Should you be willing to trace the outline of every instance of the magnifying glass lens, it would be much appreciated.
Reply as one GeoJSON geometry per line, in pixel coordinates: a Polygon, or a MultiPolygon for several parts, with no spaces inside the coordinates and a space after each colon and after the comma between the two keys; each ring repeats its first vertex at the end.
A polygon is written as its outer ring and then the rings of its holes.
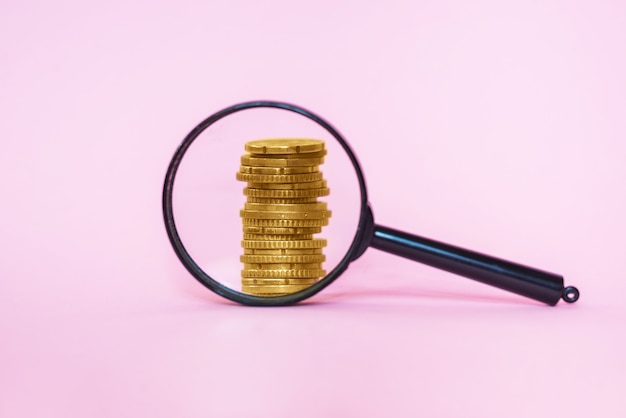
{"type": "Polygon", "coordinates": [[[210,281],[197,277],[203,284],[234,294],[237,300],[247,302],[249,297],[273,298],[292,294],[309,288],[337,269],[350,250],[357,235],[362,201],[358,176],[350,158],[340,143],[323,127],[298,113],[278,108],[250,108],[243,112],[236,112],[213,122],[201,132],[189,147],[179,165],[173,204],[178,232],[192,263],[208,276],[210,281]]]}

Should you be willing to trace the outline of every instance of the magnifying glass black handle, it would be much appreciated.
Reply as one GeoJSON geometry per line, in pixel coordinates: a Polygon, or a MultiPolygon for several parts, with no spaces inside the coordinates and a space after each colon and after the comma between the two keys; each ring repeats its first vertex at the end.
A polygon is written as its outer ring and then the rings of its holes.
{"type": "Polygon", "coordinates": [[[562,297],[566,302],[573,303],[579,298],[579,291],[574,287],[568,287],[564,288],[562,276],[465,249],[379,225],[375,225],[372,238],[368,246],[459,275],[551,305],[555,305],[562,297]]]}

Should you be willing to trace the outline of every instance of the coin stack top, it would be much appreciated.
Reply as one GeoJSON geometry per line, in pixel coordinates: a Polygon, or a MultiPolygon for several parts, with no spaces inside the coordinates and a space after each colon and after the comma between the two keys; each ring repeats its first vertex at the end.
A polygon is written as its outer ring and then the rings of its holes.
{"type": "Polygon", "coordinates": [[[267,139],[251,141],[245,144],[246,154],[241,157],[241,165],[237,180],[248,182],[243,194],[248,198],[240,213],[243,225],[243,254],[240,259],[244,266],[242,273],[242,290],[246,293],[263,296],[275,296],[287,294],[305,289],[327,273],[322,266],[325,259],[322,249],[326,246],[326,240],[313,237],[328,223],[331,213],[324,202],[317,200],[330,192],[319,168],[326,154],[324,141],[315,139],[267,139]]]}

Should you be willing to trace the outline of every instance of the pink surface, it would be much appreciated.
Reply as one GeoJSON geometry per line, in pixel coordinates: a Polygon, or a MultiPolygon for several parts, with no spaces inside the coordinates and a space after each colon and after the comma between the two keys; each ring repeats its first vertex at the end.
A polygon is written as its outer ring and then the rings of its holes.
{"type": "MultiPolygon", "coordinates": [[[[626,358],[624,285],[626,142],[626,6],[619,1],[335,2],[247,1],[179,2],[8,1],[0,5],[0,138],[1,242],[0,263],[0,417],[62,417],[423,416],[434,417],[623,416],[626,358]],[[579,303],[552,308],[371,249],[326,291],[300,306],[270,309],[237,306],[214,295],[193,280],[177,260],[167,241],[160,213],[160,195],[165,169],[178,143],[195,124],[213,112],[235,102],[260,98],[290,101],[312,109],[332,121],[348,138],[365,168],[372,205],[380,223],[563,274],[583,294],[579,303]]],[[[240,205],[239,189],[214,184],[201,170],[224,169],[231,174],[237,159],[218,158],[199,144],[197,156],[189,158],[188,183],[181,182],[179,207],[186,236],[209,269],[227,270],[227,263],[212,250],[238,243],[239,231],[217,200],[240,205]]],[[[335,243],[342,235],[336,230],[327,236],[335,243]]],[[[237,128],[255,135],[255,125],[237,128]]]]}

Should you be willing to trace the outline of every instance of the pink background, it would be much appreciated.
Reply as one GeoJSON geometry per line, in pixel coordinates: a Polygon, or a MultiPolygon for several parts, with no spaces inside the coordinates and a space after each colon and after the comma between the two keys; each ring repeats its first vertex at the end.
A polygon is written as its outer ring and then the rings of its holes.
{"type": "MultiPolygon", "coordinates": [[[[158,417],[331,416],[526,417],[530,416],[623,417],[626,362],[624,251],[626,247],[626,116],[626,3],[619,1],[276,1],[8,1],[0,5],[0,217],[0,417],[158,417]],[[178,262],[166,238],[160,211],[160,193],[166,167],[179,141],[204,117],[235,102],[261,98],[288,101],[307,107],[331,120],[351,142],[366,172],[372,205],[378,222],[562,274],[583,293],[578,304],[550,307],[370,249],[334,284],[304,305],[271,309],[242,307],[222,300],[195,282],[178,262]]],[[[236,243],[240,233],[230,221],[209,225],[219,215],[210,194],[235,192],[180,183],[188,199],[179,204],[188,238],[200,249],[208,231],[236,243]]],[[[210,167],[228,169],[235,160],[214,159],[210,167]]]]}

